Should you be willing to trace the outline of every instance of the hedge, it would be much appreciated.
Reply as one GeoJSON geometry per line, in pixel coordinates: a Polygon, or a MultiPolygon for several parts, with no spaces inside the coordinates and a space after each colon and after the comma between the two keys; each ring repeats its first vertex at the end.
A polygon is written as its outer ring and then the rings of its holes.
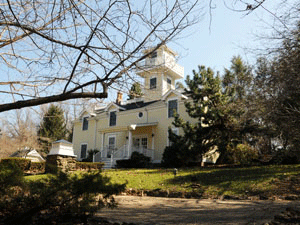
{"type": "Polygon", "coordinates": [[[76,170],[101,170],[104,164],[105,163],[97,162],[76,162],[76,170]]]}
{"type": "Polygon", "coordinates": [[[22,170],[25,171],[30,169],[31,161],[30,159],[20,158],[15,157],[11,157],[9,158],[5,158],[1,160],[1,164],[6,165],[14,165],[18,167],[22,170]]]}
{"type": "Polygon", "coordinates": [[[45,171],[45,167],[46,163],[44,162],[31,162],[30,169],[29,169],[30,171],[41,172],[41,173],[45,171]]]}

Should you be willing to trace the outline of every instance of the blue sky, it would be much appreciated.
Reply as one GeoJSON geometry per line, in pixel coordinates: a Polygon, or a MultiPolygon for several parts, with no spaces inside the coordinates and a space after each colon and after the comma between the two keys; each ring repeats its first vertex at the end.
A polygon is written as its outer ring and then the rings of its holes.
{"type": "MultiPolygon", "coordinates": [[[[185,33],[181,35],[182,37],[173,42],[168,43],[169,47],[179,54],[179,58],[178,63],[185,68],[185,77],[192,74],[192,70],[198,70],[198,65],[204,65],[212,68],[215,72],[219,71],[222,76],[224,69],[230,67],[232,57],[240,55],[244,61],[252,65],[255,63],[257,56],[257,51],[252,51],[258,49],[263,49],[267,46],[262,45],[263,39],[256,37],[267,35],[272,32],[271,25],[281,23],[273,14],[279,14],[285,11],[285,9],[290,8],[293,3],[298,0],[285,0],[283,5],[279,5],[283,0],[267,0],[263,3],[264,8],[258,8],[247,15],[245,12],[236,12],[226,7],[222,1],[216,1],[217,3],[212,11],[211,24],[210,23],[210,17],[208,7],[204,7],[205,13],[199,23],[195,25],[185,33]]],[[[116,97],[115,92],[108,96],[107,102],[114,101],[116,97]]],[[[184,79],[179,81],[184,83],[184,79]]]]}
{"type": "MultiPolygon", "coordinates": [[[[267,29],[271,24],[280,22],[269,12],[278,13],[284,8],[277,5],[282,1],[278,0],[266,0],[263,6],[267,9],[259,8],[248,15],[241,12],[235,12],[225,7],[225,6],[221,0],[212,12],[212,17],[211,26],[209,26],[209,16],[208,11],[198,25],[193,28],[194,32],[188,37],[177,41],[178,44],[172,44],[172,48],[179,53],[180,57],[179,62],[185,69],[185,75],[191,75],[193,69],[197,69],[198,65],[203,65],[208,66],[214,69],[214,71],[220,71],[222,76],[224,69],[230,67],[230,62],[233,56],[239,55],[247,62],[251,64],[255,62],[256,55],[252,53],[249,49],[260,49],[266,47],[262,45],[262,40],[257,38],[257,35],[263,35],[271,32],[271,29],[267,29]]],[[[296,1],[289,0],[285,2],[285,7],[289,8],[291,3],[296,1]]]]}

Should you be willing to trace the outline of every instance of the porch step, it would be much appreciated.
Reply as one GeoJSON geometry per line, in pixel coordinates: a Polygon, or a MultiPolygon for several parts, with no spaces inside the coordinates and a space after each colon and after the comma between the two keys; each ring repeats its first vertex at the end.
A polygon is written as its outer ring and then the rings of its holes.
{"type": "Polygon", "coordinates": [[[109,158],[107,159],[105,159],[100,162],[103,162],[104,164],[105,165],[101,168],[106,169],[111,169],[112,167],[111,159],[109,158]]]}

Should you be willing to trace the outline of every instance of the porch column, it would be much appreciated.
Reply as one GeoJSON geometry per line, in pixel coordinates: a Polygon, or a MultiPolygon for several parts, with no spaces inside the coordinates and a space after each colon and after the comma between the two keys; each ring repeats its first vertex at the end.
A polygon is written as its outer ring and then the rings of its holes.
{"type": "Polygon", "coordinates": [[[104,147],[105,137],[105,133],[103,132],[101,136],[102,146],[101,157],[104,157],[104,154],[106,158],[107,157],[105,152],[104,151],[104,147]]]}
{"type": "Polygon", "coordinates": [[[130,129],[128,132],[128,155],[127,156],[129,157],[131,152],[132,144],[132,132],[130,129]]]}
{"type": "Polygon", "coordinates": [[[154,154],[155,142],[155,138],[154,127],[152,127],[152,147],[151,145],[152,153],[152,161],[154,158],[154,154]]]}

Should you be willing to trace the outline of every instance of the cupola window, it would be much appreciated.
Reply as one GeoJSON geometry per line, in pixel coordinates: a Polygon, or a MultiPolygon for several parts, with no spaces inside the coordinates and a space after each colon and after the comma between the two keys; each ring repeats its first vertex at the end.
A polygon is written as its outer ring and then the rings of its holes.
{"type": "Polygon", "coordinates": [[[158,78],[154,77],[150,79],[150,89],[156,89],[157,83],[157,79],[158,78]]]}

